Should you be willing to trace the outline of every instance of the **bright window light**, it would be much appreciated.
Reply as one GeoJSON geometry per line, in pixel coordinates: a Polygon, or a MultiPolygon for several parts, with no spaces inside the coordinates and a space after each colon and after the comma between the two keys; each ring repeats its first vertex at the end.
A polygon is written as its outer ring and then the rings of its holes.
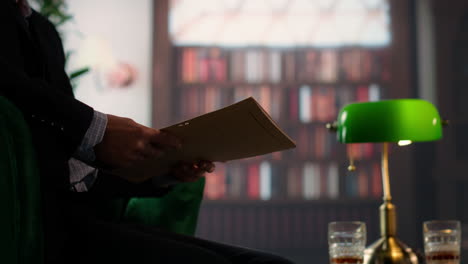
{"type": "Polygon", "coordinates": [[[170,33],[174,45],[243,46],[305,46],[328,47],[348,45],[375,46],[387,46],[391,41],[389,7],[388,0],[266,0],[172,0],[170,11],[170,33]]]}

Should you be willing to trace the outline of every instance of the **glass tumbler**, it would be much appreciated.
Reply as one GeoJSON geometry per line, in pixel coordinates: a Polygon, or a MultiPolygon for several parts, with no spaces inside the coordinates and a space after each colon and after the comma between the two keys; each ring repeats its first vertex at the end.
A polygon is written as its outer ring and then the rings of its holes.
{"type": "Polygon", "coordinates": [[[330,264],[363,264],[363,257],[366,241],[366,226],[364,222],[355,221],[353,222],[331,222],[328,226],[328,238],[329,250],[330,264]]]}
{"type": "Polygon", "coordinates": [[[436,220],[432,221],[427,221],[423,223],[424,250],[427,264],[459,264],[460,262],[461,227],[459,221],[449,220],[445,221],[441,220],[436,220]]]}

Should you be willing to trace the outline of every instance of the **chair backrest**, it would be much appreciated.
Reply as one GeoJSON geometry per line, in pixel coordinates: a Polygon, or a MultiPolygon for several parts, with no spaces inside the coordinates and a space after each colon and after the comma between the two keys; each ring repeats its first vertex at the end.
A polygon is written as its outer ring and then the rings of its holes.
{"type": "Polygon", "coordinates": [[[21,112],[10,102],[5,98],[0,96],[0,263],[17,264],[39,264],[43,262],[43,239],[41,217],[41,210],[40,179],[30,132],[21,112]]]}
{"type": "Polygon", "coordinates": [[[177,184],[172,191],[163,197],[159,198],[134,198],[130,199],[126,207],[124,217],[124,221],[136,222],[154,226],[176,233],[188,235],[194,235],[196,230],[200,206],[202,201],[205,183],[205,178],[202,178],[197,181],[177,184]]]}
{"type": "MultiPolygon", "coordinates": [[[[41,196],[39,171],[29,128],[20,111],[4,97],[0,96],[0,263],[15,264],[43,264],[43,233],[41,213],[41,196]]],[[[205,182],[204,178],[195,182],[179,184],[167,195],[161,198],[132,198],[127,202],[117,199],[108,204],[103,204],[102,208],[110,219],[117,221],[132,221],[160,227],[167,230],[192,236],[195,232],[200,205],[203,198],[203,193],[205,182]],[[124,212],[123,216],[118,212],[124,212]]]]}

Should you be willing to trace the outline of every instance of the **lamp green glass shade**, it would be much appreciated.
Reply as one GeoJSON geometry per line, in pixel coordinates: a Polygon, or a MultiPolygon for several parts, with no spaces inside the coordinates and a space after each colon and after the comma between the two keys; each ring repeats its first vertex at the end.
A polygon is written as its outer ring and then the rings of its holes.
{"type": "Polygon", "coordinates": [[[386,100],[374,102],[354,103],[347,105],[340,110],[337,123],[337,132],[338,141],[342,143],[384,142],[397,142],[401,140],[410,140],[414,142],[421,141],[431,141],[440,139],[442,136],[442,128],[441,119],[437,110],[432,103],[419,99],[397,99],[393,100],[386,100]]]}

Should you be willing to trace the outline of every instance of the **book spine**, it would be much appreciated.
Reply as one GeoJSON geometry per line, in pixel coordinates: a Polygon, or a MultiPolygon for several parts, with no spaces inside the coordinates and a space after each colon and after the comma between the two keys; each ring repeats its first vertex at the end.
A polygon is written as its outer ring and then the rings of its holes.
{"type": "Polygon", "coordinates": [[[221,199],[225,197],[226,191],[226,177],[225,179],[226,174],[225,165],[221,163],[217,163],[216,166],[216,170],[212,173],[208,173],[206,176],[206,180],[204,192],[204,196],[208,199],[221,199]]]}
{"type": "Polygon", "coordinates": [[[375,84],[371,84],[368,89],[369,89],[368,93],[369,101],[379,101],[381,97],[380,93],[380,89],[379,85],[375,84]]]}
{"type": "Polygon", "coordinates": [[[283,60],[284,68],[284,77],[283,79],[288,82],[294,82],[296,79],[295,74],[296,76],[296,65],[295,52],[293,51],[287,51],[285,55],[283,60]]]}
{"type": "Polygon", "coordinates": [[[362,85],[362,86],[357,87],[356,96],[356,100],[359,102],[365,102],[369,101],[369,91],[368,87],[362,85]]]}
{"type": "Polygon", "coordinates": [[[270,57],[269,80],[273,83],[279,83],[281,80],[282,65],[281,62],[281,53],[278,51],[273,51],[271,52],[270,53],[270,57]]]}
{"type": "Polygon", "coordinates": [[[272,196],[272,170],[271,165],[268,161],[265,161],[261,162],[259,167],[260,185],[260,191],[259,195],[261,200],[270,200],[272,196]]]}
{"type": "Polygon", "coordinates": [[[357,171],[347,171],[347,173],[345,179],[346,193],[347,197],[351,197],[352,198],[354,197],[358,197],[358,185],[357,180],[358,174],[357,176],[357,171]]]}
{"type": "Polygon", "coordinates": [[[304,123],[309,123],[312,119],[311,109],[312,105],[311,106],[312,91],[309,85],[304,85],[299,88],[299,113],[300,121],[304,123]]]}
{"type": "Polygon", "coordinates": [[[314,163],[310,162],[306,162],[303,168],[303,197],[308,200],[312,199],[316,199],[320,197],[321,180],[320,175],[320,169],[318,165],[314,163]]]}
{"type": "Polygon", "coordinates": [[[339,184],[340,186],[339,179],[339,172],[338,165],[335,163],[331,163],[328,168],[327,183],[327,196],[332,199],[336,199],[339,198],[339,184]]]}
{"type": "Polygon", "coordinates": [[[320,68],[319,80],[323,82],[328,82],[328,83],[337,81],[338,75],[338,69],[337,65],[338,63],[338,59],[337,52],[334,50],[325,50],[321,52],[320,57],[320,63],[319,70],[320,68]]]}
{"type": "Polygon", "coordinates": [[[259,199],[260,195],[260,177],[259,173],[260,173],[259,169],[259,165],[257,163],[253,163],[248,166],[248,197],[251,199],[259,199]]]}
{"type": "Polygon", "coordinates": [[[376,198],[380,198],[382,195],[382,183],[381,168],[379,164],[378,163],[374,163],[373,165],[372,163],[372,178],[371,182],[372,186],[371,189],[372,197],[376,198]]]}
{"type": "Polygon", "coordinates": [[[358,174],[357,178],[358,184],[358,193],[360,198],[367,198],[369,194],[369,185],[368,185],[370,178],[368,175],[367,170],[368,169],[364,166],[363,168],[358,169],[358,174]]]}
{"type": "Polygon", "coordinates": [[[297,88],[291,88],[289,92],[289,118],[291,121],[295,121],[299,120],[299,99],[300,97],[299,92],[297,88]]]}

